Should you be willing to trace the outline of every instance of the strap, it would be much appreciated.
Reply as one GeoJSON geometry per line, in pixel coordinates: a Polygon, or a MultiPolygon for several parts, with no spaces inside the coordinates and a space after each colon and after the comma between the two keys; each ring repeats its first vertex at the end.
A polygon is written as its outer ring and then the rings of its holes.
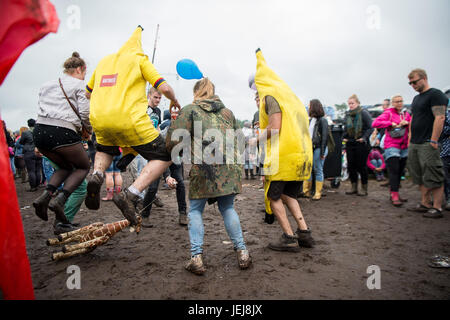
{"type": "Polygon", "coordinates": [[[83,125],[83,120],[82,120],[80,115],[78,111],[73,105],[69,99],[64,89],[60,78],[57,80],[59,80],[59,84],[66,99],[71,107],[78,117],[82,123],[83,125]]]}

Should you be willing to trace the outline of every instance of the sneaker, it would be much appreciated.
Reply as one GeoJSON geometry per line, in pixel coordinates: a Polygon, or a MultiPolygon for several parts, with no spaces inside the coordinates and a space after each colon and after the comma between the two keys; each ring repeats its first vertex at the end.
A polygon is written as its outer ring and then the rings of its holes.
{"type": "Polygon", "coordinates": [[[160,198],[159,197],[155,197],[155,200],[153,202],[154,205],[161,208],[161,207],[165,206],[164,205],[160,198]]]}
{"type": "Polygon", "coordinates": [[[432,208],[427,211],[427,212],[423,214],[423,217],[428,218],[438,219],[439,218],[443,218],[442,210],[436,209],[437,208],[432,208]]]}
{"type": "Polygon", "coordinates": [[[92,210],[98,210],[100,206],[100,190],[104,180],[103,176],[99,173],[98,172],[94,174],[92,174],[89,178],[88,176],[87,192],[85,200],[85,203],[86,207],[92,210]]]}
{"type": "Polygon", "coordinates": [[[315,244],[315,242],[311,235],[311,231],[310,229],[306,230],[303,230],[297,229],[296,233],[298,238],[298,245],[301,247],[309,248],[313,248],[315,244]]]}
{"type": "Polygon", "coordinates": [[[56,217],[57,220],[65,224],[70,224],[70,222],[65,215],[64,210],[65,204],[67,200],[67,198],[63,192],[61,192],[49,202],[48,209],[49,209],[55,213],[56,217]]]}
{"type": "Polygon", "coordinates": [[[249,268],[252,262],[251,258],[249,254],[248,250],[238,250],[237,252],[237,256],[239,267],[239,268],[243,270],[249,268]]]}
{"type": "Polygon", "coordinates": [[[189,225],[188,224],[188,218],[186,212],[180,212],[179,215],[179,224],[183,226],[189,225]]]}
{"type": "Polygon", "coordinates": [[[33,205],[34,209],[35,207],[35,212],[38,217],[45,221],[48,221],[48,205],[52,197],[52,194],[47,190],[45,190],[41,196],[34,200],[33,205]]]}
{"type": "Polygon", "coordinates": [[[202,254],[199,254],[192,257],[185,267],[185,269],[197,275],[202,275],[205,273],[206,269],[203,263],[202,258],[202,254]]]}
{"type": "Polygon", "coordinates": [[[284,232],[283,234],[277,242],[273,242],[269,243],[268,248],[269,248],[276,251],[280,251],[299,252],[300,248],[298,242],[298,237],[293,235],[293,236],[286,235],[284,232]]]}
{"type": "Polygon", "coordinates": [[[142,219],[136,211],[136,206],[139,201],[140,197],[129,192],[127,188],[119,193],[113,195],[113,201],[115,204],[121,211],[124,217],[129,221],[131,226],[135,226],[139,224],[139,218],[142,223],[142,219]]]}

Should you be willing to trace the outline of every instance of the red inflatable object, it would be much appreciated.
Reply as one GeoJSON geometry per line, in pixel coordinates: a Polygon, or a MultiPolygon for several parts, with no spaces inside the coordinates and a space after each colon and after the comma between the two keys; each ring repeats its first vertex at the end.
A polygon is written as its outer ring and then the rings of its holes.
{"type": "Polygon", "coordinates": [[[0,0],[0,85],[2,84],[9,71],[25,48],[39,40],[50,32],[56,32],[60,22],[57,16],[54,6],[47,0],[0,0]]]}

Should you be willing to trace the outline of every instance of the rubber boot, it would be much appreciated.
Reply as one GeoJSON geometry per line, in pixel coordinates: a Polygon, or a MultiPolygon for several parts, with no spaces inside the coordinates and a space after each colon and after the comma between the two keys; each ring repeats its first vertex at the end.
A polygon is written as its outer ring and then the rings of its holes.
{"type": "Polygon", "coordinates": [[[253,169],[250,169],[250,176],[253,181],[255,178],[255,176],[253,172],[253,169]]]}
{"type": "Polygon", "coordinates": [[[245,179],[248,180],[249,176],[249,174],[248,169],[245,169],[245,179]]]}
{"type": "Polygon", "coordinates": [[[391,198],[391,202],[393,206],[398,207],[402,206],[403,202],[400,199],[399,194],[400,193],[391,191],[390,198],[391,198]]]}
{"type": "Polygon", "coordinates": [[[368,194],[368,184],[363,184],[360,192],[357,193],[358,196],[367,196],[368,194]]]}
{"type": "Polygon", "coordinates": [[[51,200],[48,206],[49,209],[54,212],[58,221],[64,224],[70,224],[70,222],[65,215],[64,210],[66,201],[68,199],[63,192],[60,192],[56,197],[51,200]]]}
{"type": "Polygon", "coordinates": [[[48,212],[47,214],[48,205],[52,197],[51,191],[45,190],[42,195],[35,200],[33,202],[33,207],[35,208],[35,212],[38,217],[45,221],[48,221],[48,212]]]}
{"type": "Polygon", "coordinates": [[[311,191],[312,185],[312,181],[304,181],[303,186],[303,197],[307,198],[311,197],[311,191]]]}
{"type": "Polygon", "coordinates": [[[352,183],[352,187],[351,191],[347,191],[346,194],[349,195],[357,194],[358,192],[357,183],[352,183]]]}
{"type": "Polygon", "coordinates": [[[317,201],[321,199],[323,186],[323,180],[322,182],[316,181],[315,195],[313,196],[312,200],[317,201]]]}
{"type": "Polygon", "coordinates": [[[112,188],[107,188],[106,192],[106,196],[102,198],[102,201],[112,201],[114,193],[114,189],[112,188]]]}

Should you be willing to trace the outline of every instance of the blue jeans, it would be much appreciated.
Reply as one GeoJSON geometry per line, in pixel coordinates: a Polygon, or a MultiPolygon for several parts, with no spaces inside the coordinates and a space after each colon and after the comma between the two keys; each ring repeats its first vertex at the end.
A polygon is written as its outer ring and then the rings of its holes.
{"type": "Polygon", "coordinates": [[[374,165],[375,168],[380,168],[382,165],[383,164],[381,159],[373,159],[369,162],[373,163],[371,164],[374,165]]]}
{"type": "MultiPolygon", "coordinates": [[[[322,182],[324,181],[324,177],[323,168],[325,160],[328,154],[328,147],[326,147],[324,155],[325,158],[322,160],[320,157],[320,148],[316,148],[313,153],[313,168],[315,176],[315,181],[322,182]]],[[[312,175],[309,180],[310,182],[312,179],[312,175]]]]}
{"type": "Polygon", "coordinates": [[[14,162],[14,157],[10,157],[9,160],[10,158],[10,164],[12,172],[15,177],[16,174],[16,170],[14,162]]]}
{"type": "MultiPolygon", "coordinates": [[[[234,201],[235,195],[228,195],[226,196],[218,197],[218,206],[223,218],[226,230],[233,243],[235,250],[246,250],[240,223],[239,217],[234,208],[234,201]]],[[[188,216],[189,222],[188,227],[191,246],[191,255],[194,256],[202,253],[203,251],[204,228],[202,214],[206,203],[208,199],[190,199],[190,207],[188,216]]]]}

